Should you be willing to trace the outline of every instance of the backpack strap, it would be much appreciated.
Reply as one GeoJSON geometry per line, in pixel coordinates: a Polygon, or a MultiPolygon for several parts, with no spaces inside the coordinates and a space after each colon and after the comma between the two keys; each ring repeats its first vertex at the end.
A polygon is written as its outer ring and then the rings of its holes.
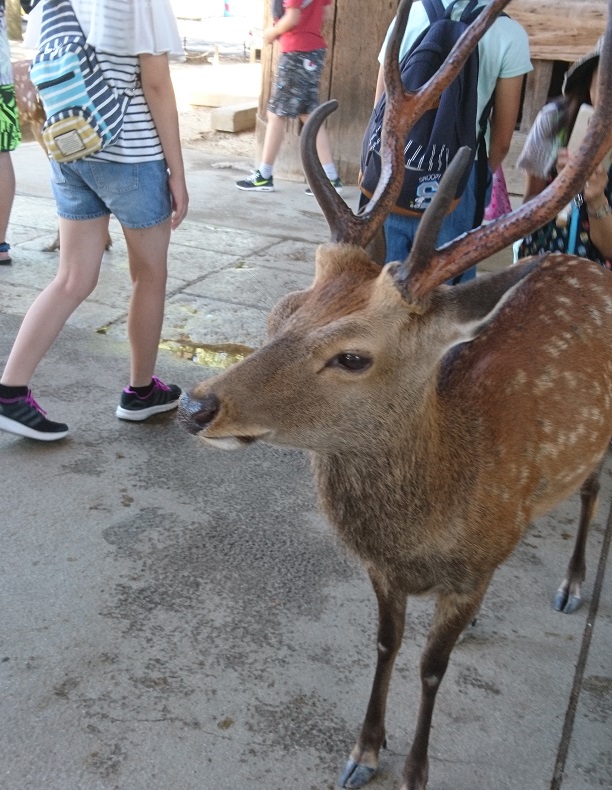
{"type": "MultiPolygon", "coordinates": [[[[478,6],[478,0],[469,0],[460,17],[460,21],[466,24],[469,24],[475,20],[484,9],[485,5],[478,6]]],[[[459,0],[455,0],[447,10],[452,13],[453,8],[459,0]]]]}
{"type": "Polygon", "coordinates": [[[60,37],[69,36],[74,36],[82,39],[85,43],[85,37],[71,3],[67,0],[44,0],[43,5],[39,50],[44,49],[44,45],[60,37]]]}
{"type": "MultiPolygon", "coordinates": [[[[422,0],[423,7],[425,8],[430,24],[445,17],[447,13],[447,10],[441,0],[422,0]]],[[[477,0],[470,0],[470,2],[475,1],[477,0]]]]}

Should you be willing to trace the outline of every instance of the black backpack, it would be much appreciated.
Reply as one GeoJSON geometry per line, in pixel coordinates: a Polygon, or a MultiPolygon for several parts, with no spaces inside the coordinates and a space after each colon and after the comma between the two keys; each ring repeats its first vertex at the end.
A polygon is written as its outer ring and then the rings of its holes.
{"type": "MultiPolygon", "coordinates": [[[[482,115],[477,136],[477,96],[479,60],[477,47],[469,57],[459,75],[441,95],[438,107],[428,111],[418,120],[406,138],[404,183],[394,211],[401,214],[420,216],[430,203],[445,170],[460,147],[468,146],[479,162],[479,182],[482,206],[478,206],[474,227],[482,221],[487,174],[487,157],[484,136],[493,101],[492,97],[482,115]]],[[[407,90],[417,90],[435,74],[467,26],[479,15],[484,7],[476,8],[477,0],[470,0],[458,20],[450,19],[456,0],[446,10],[440,0],[421,0],[431,22],[400,62],[400,72],[403,85],[407,90]]],[[[373,111],[362,144],[361,167],[362,177],[360,188],[368,198],[372,195],[379,181],[381,169],[380,144],[382,123],[387,96],[383,94],[373,111]]],[[[471,171],[470,165],[458,186],[456,196],[457,201],[465,190],[471,171]]]]}
{"type": "Polygon", "coordinates": [[[284,14],[284,9],[283,0],[271,0],[271,15],[274,20],[280,19],[284,14]]]}
{"type": "MultiPolygon", "coordinates": [[[[280,19],[284,14],[285,12],[283,0],[271,0],[271,14],[273,19],[276,20],[280,19]]],[[[304,0],[301,4],[300,10],[306,8],[313,0],[304,0]]]]}

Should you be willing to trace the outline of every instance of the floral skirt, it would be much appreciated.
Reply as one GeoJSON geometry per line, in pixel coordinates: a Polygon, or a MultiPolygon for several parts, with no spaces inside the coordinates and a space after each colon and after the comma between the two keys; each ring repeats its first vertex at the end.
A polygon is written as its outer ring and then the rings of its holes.
{"type": "Polygon", "coordinates": [[[13,85],[0,85],[0,152],[6,152],[14,150],[21,141],[21,135],[18,118],[18,113],[14,89],[13,85]]]}
{"type": "MultiPolygon", "coordinates": [[[[522,240],[518,252],[518,259],[540,255],[550,252],[568,253],[569,229],[567,225],[559,225],[553,220],[522,240]]],[[[601,255],[590,239],[588,218],[581,209],[575,248],[572,254],[594,261],[608,269],[612,269],[612,263],[601,255]]]]}

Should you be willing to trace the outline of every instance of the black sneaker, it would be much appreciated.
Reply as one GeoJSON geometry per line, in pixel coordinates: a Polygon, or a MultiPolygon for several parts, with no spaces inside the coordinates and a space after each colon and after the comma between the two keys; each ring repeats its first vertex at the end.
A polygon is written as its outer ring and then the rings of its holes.
{"type": "Polygon", "coordinates": [[[8,255],[4,258],[0,258],[0,265],[11,265],[12,261],[10,256],[8,254],[10,249],[10,245],[6,242],[2,242],[0,245],[0,252],[8,255]]]}
{"type": "MultiPolygon", "coordinates": [[[[344,184],[338,176],[335,180],[330,179],[330,182],[338,194],[342,194],[344,184]]],[[[305,194],[312,196],[313,192],[308,185],[305,190],[305,194]]]]}
{"type": "Polygon", "coordinates": [[[25,393],[11,398],[0,397],[0,429],[18,435],[42,441],[54,441],[64,438],[68,432],[68,426],[62,423],[58,423],[48,420],[44,415],[46,414],[33,398],[28,388],[25,393]]]}
{"type": "Polygon", "coordinates": [[[270,192],[275,190],[272,175],[268,178],[264,178],[261,174],[259,170],[258,170],[246,179],[242,180],[236,182],[236,186],[241,190],[254,191],[266,191],[270,192]]]}
{"type": "Polygon", "coordinates": [[[142,421],[153,415],[177,408],[181,390],[178,386],[174,385],[169,386],[160,381],[157,377],[153,376],[153,382],[149,394],[144,397],[140,396],[130,387],[125,388],[121,395],[120,403],[116,410],[116,416],[120,419],[134,421],[142,421]]]}

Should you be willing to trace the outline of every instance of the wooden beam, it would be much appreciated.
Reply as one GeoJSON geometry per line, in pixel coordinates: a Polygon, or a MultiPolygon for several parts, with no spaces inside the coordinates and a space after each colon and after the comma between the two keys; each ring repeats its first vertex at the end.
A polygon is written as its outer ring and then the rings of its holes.
{"type": "Polygon", "coordinates": [[[607,16],[607,0],[529,0],[513,0],[505,10],[525,28],[529,36],[532,60],[562,61],[573,62],[594,48],[597,41],[604,32],[607,16]]]}

